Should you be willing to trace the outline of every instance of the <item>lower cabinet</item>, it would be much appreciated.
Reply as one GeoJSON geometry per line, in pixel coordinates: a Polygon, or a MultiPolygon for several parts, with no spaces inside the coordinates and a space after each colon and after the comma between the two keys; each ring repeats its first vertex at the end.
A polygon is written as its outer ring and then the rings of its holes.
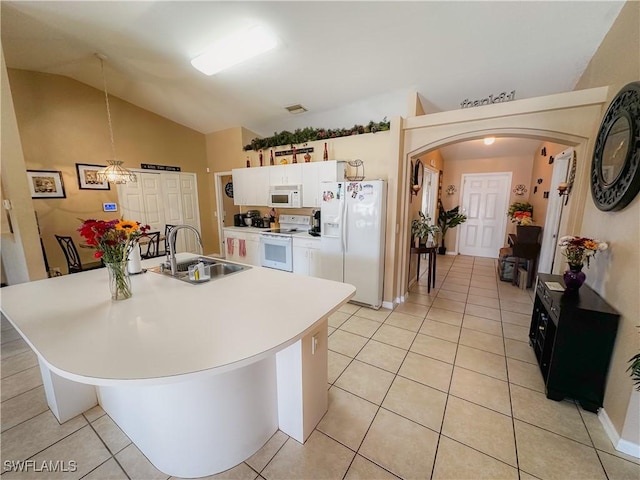
{"type": "Polygon", "coordinates": [[[261,262],[260,255],[260,250],[259,233],[240,232],[224,229],[224,238],[225,258],[228,260],[251,265],[259,266],[261,262]],[[244,241],[244,248],[241,247],[244,241]]]}
{"type": "Polygon", "coordinates": [[[321,256],[320,253],[320,240],[318,239],[296,238],[294,235],[293,242],[293,273],[310,276],[319,277],[321,256]]]}

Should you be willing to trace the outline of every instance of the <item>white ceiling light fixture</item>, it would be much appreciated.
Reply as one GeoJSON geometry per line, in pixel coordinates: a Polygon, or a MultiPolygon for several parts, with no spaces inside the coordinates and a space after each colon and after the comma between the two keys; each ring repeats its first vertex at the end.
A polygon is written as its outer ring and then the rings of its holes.
{"type": "Polygon", "coordinates": [[[495,141],[495,137],[485,137],[484,140],[483,139],[485,145],[492,145],[495,141]]]}
{"type": "Polygon", "coordinates": [[[109,131],[110,135],[111,150],[112,158],[107,161],[107,167],[97,171],[96,175],[99,181],[117,184],[122,184],[136,181],[136,175],[122,166],[123,162],[117,159],[114,140],[107,87],[105,71],[104,70],[104,61],[108,58],[104,55],[96,52],[95,56],[100,60],[103,79],[106,106],[109,131]]]}
{"type": "Polygon", "coordinates": [[[226,37],[215,43],[199,56],[191,60],[191,64],[197,69],[207,75],[213,75],[221,71],[238,64],[274,48],[278,44],[277,40],[273,34],[261,26],[254,26],[245,30],[234,33],[226,37]]]}

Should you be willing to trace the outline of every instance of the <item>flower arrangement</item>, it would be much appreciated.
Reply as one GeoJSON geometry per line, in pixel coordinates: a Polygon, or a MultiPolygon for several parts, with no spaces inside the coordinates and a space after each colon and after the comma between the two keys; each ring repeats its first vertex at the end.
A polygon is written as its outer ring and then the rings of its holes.
{"type": "Polygon", "coordinates": [[[519,202],[515,202],[509,206],[508,215],[510,218],[512,223],[519,225],[525,226],[533,224],[533,206],[528,203],[519,202]]]}
{"type": "Polygon", "coordinates": [[[598,251],[602,251],[608,249],[608,244],[591,238],[571,236],[565,236],[560,238],[559,244],[561,253],[567,258],[567,261],[570,266],[582,266],[586,262],[588,268],[590,258],[594,256],[598,251]]]}
{"type": "Polygon", "coordinates": [[[150,227],[147,225],[141,226],[140,222],[116,219],[107,221],[90,219],[83,222],[78,231],[85,240],[88,245],[94,247],[96,250],[94,257],[100,259],[105,263],[117,263],[126,262],[130,247],[133,241],[141,236],[143,236],[150,227]]]}

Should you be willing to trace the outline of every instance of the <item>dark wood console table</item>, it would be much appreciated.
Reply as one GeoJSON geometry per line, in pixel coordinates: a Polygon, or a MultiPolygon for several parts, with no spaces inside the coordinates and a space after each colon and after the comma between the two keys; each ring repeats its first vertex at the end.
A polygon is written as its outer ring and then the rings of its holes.
{"type": "Polygon", "coordinates": [[[603,300],[599,295],[586,285],[582,286],[576,295],[566,296],[564,292],[552,291],[545,282],[556,282],[564,286],[562,277],[557,275],[539,274],[529,336],[531,345],[534,349],[545,382],[547,398],[560,401],[566,397],[577,399],[585,410],[596,412],[603,404],[605,385],[611,356],[618,327],[619,313],[603,300]]]}
{"type": "Polygon", "coordinates": [[[420,276],[420,262],[422,254],[428,254],[428,268],[427,277],[428,275],[427,284],[429,294],[432,284],[435,286],[436,272],[436,255],[437,245],[428,244],[410,248],[410,254],[418,254],[417,263],[417,274],[416,281],[418,281],[420,276]]]}

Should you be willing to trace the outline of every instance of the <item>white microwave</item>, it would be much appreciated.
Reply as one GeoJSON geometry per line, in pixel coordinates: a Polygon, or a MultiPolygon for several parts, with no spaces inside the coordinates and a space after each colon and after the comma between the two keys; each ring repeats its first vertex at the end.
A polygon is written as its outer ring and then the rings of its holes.
{"type": "Polygon", "coordinates": [[[271,186],[269,194],[269,206],[276,207],[301,208],[302,204],[302,190],[300,185],[285,185],[283,186],[271,186]]]}

